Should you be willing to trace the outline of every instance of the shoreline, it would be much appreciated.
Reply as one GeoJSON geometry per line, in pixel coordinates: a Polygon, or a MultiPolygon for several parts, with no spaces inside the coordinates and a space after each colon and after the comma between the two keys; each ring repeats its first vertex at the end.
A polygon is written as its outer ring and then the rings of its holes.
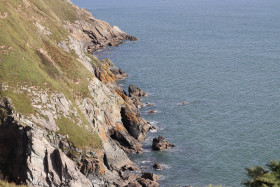
{"type": "MultiPolygon", "coordinates": [[[[140,108],[148,104],[142,103],[141,98],[148,95],[140,88],[129,84],[128,91],[119,85],[118,81],[129,77],[126,72],[114,65],[112,61],[107,58],[100,60],[91,54],[95,51],[111,46],[117,46],[127,40],[134,41],[138,39],[122,31],[116,26],[110,26],[107,22],[95,19],[89,11],[75,5],[68,0],[51,0],[36,4],[25,0],[24,5],[15,3],[19,8],[19,12],[11,6],[4,7],[11,12],[17,11],[0,20],[0,24],[4,23],[10,29],[9,21],[18,19],[17,14],[26,17],[23,23],[25,28],[31,28],[18,33],[16,29],[11,29],[11,34],[17,36],[26,35],[30,36],[27,44],[23,41],[9,40],[10,35],[2,35],[8,38],[0,50],[5,49],[3,58],[7,67],[6,76],[1,76],[0,97],[0,180],[31,186],[78,186],[89,187],[96,186],[103,187],[108,186],[112,187],[137,186],[155,187],[159,186],[159,177],[153,173],[137,168],[135,163],[129,158],[129,154],[138,154],[143,153],[143,143],[149,130],[156,130],[153,126],[143,118],[140,108]],[[15,60],[11,57],[19,58],[15,61],[22,65],[14,72],[15,60]],[[39,15],[38,10],[49,10],[39,15]],[[17,43],[24,42],[23,46],[17,43]],[[52,6],[55,2],[57,7],[52,6]]],[[[163,137],[153,138],[153,150],[161,150],[171,146],[163,137]]],[[[21,30],[22,24],[11,26],[21,30]]],[[[150,111],[152,115],[156,111],[150,111]]]]}

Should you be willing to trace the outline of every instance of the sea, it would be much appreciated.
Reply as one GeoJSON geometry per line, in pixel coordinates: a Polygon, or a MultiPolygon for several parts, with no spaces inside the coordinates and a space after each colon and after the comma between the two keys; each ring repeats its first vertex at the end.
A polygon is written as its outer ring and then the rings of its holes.
{"type": "Polygon", "coordinates": [[[144,143],[144,153],[130,155],[131,159],[146,171],[155,173],[161,177],[160,184],[167,187],[188,185],[197,186],[206,186],[210,184],[239,187],[243,181],[247,179],[245,168],[250,168],[257,165],[263,166],[271,160],[280,160],[280,7],[280,0],[101,0],[72,0],[76,4],[87,9],[98,19],[104,20],[139,39],[137,42],[126,42],[117,47],[111,47],[95,53],[100,59],[107,57],[113,61],[116,66],[126,71],[130,77],[125,80],[119,82],[126,91],[129,84],[137,85],[147,92],[148,96],[142,99],[143,103],[152,103],[154,106],[147,106],[141,109],[142,115],[159,129],[155,132],[149,132],[144,143]],[[160,152],[151,151],[152,140],[160,134],[177,147],[160,152]],[[162,163],[165,169],[157,171],[152,168],[154,163],[162,163]],[[149,110],[155,110],[156,114],[149,114],[149,110]],[[186,101],[186,105],[179,104],[186,101]]]}

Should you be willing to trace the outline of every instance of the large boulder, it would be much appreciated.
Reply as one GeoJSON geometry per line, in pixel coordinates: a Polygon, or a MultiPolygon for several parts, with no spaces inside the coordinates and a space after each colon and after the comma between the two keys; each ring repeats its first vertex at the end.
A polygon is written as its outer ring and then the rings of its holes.
{"type": "Polygon", "coordinates": [[[160,136],[157,138],[155,138],[154,137],[152,146],[153,150],[158,151],[160,151],[166,149],[170,147],[174,147],[175,145],[170,143],[170,142],[167,141],[164,137],[160,136]]]}

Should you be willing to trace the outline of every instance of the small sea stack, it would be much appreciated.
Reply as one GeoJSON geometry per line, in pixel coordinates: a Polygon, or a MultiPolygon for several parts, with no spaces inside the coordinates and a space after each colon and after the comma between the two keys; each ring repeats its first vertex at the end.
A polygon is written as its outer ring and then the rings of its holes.
{"type": "Polygon", "coordinates": [[[154,138],[153,141],[152,145],[152,149],[156,151],[161,151],[166,149],[170,147],[175,147],[175,145],[170,143],[170,142],[167,141],[164,137],[160,136],[158,138],[154,138]]]}

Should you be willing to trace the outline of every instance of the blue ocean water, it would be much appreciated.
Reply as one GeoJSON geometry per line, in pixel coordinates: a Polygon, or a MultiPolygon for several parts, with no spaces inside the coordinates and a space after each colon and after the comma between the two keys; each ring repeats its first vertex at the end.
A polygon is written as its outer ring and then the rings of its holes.
{"type": "Polygon", "coordinates": [[[142,101],[154,103],[154,107],[146,107],[142,109],[143,116],[149,121],[157,122],[158,132],[149,134],[144,144],[145,152],[140,155],[132,155],[132,159],[140,165],[146,166],[148,171],[153,171],[152,166],[156,161],[167,165],[164,170],[154,172],[162,177],[160,182],[162,186],[178,186],[183,185],[204,186],[210,184],[223,184],[229,186],[241,186],[241,182],[246,178],[245,167],[251,167],[255,165],[264,165],[271,159],[280,160],[280,54],[280,0],[274,0],[133,0],[74,0],[73,2],[91,11],[96,18],[104,20],[113,25],[117,25],[126,32],[139,38],[138,42],[131,42],[102,51],[97,54],[101,58],[108,57],[119,67],[124,69],[131,77],[121,82],[126,88],[129,84],[138,85],[150,94],[142,101]],[[176,144],[176,148],[161,152],[151,152],[152,138],[162,134],[171,142],[176,144]],[[184,101],[190,103],[181,107],[176,104],[184,101]],[[150,110],[158,110],[155,115],[146,114],[150,110]]]}

